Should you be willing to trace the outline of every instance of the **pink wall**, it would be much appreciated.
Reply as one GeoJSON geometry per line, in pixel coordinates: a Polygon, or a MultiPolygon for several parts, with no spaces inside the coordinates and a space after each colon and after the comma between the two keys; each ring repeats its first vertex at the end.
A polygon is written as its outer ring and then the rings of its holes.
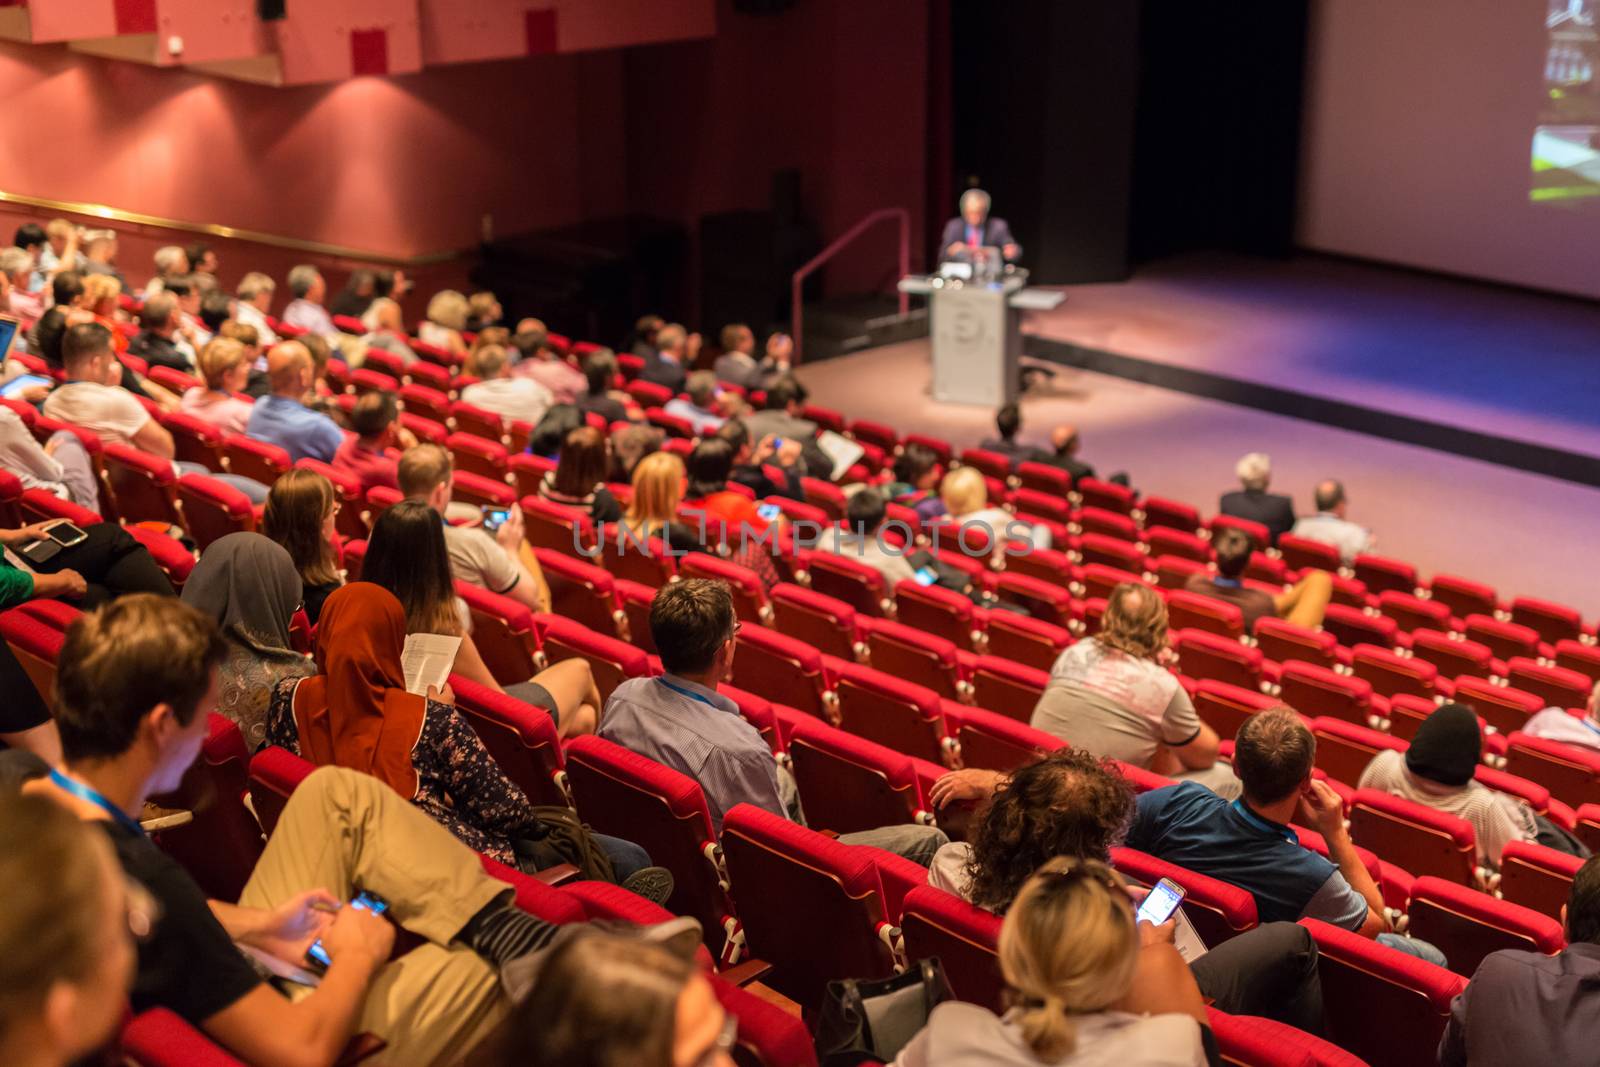
{"type": "MultiPolygon", "coordinates": [[[[926,156],[928,8],[921,0],[808,0],[779,15],[753,16],[735,11],[730,0],[720,0],[715,39],[628,52],[628,189],[637,208],[691,223],[702,214],[767,206],[772,171],[793,166],[802,169],[803,204],[830,241],[876,207],[909,207],[915,232],[923,216],[927,177],[926,156]]],[[[898,245],[892,226],[869,235],[829,273],[834,288],[858,288],[889,278],[898,245]]],[[[914,263],[924,254],[920,232],[912,233],[914,263]]]]}
{"type": "Polygon", "coordinates": [[[478,240],[481,215],[492,212],[498,233],[569,223],[580,218],[585,194],[573,161],[579,152],[580,89],[586,91],[588,63],[597,62],[606,77],[616,61],[582,54],[443,68],[390,78],[358,78],[327,86],[278,89],[76,55],[62,48],[0,44],[0,98],[7,100],[6,136],[0,140],[0,190],[94,203],[185,220],[217,223],[405,256],[469,247],[478,240]]]}

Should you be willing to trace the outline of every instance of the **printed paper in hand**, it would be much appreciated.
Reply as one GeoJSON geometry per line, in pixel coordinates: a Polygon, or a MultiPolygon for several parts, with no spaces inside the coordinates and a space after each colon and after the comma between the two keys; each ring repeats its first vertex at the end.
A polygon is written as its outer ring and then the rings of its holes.
{"type": "Polygon", "coordinates": [[[425,696],[429,687],[443,688],[452,669],[461,641],[461,637],[424,633],[414,633],[407,636],[402,657],[407,692],[425,696]]]}
{"type": "Polygon", "coordinates": [[[821,450],[833,463],[830,479],[836,481],[865,455],[865,451],[860,444],[828,429],[818,435],[817,442],[821,450]]]}

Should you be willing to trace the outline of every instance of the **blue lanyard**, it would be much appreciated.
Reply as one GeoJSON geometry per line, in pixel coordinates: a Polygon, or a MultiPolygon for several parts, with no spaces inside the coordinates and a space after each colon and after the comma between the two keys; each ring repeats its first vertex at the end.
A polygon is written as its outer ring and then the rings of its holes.
{"type": "Polygon", "coordinates": [[[1586,717],[1578,720],[1580,724],[1588,729],[1595,734],[1600,735],[1600,726],[1597,726],[1591,722],[1586,717]]]}
{"type": "Polygon", "coordinates": [[[143,827],[135,820],[93,788],[63,774],[52,767],[48,776],[57,786],[79,798],[101,808],[123,827],[141,836],[146,836],[143,827]]]}
{"type": "Polygon", "coordinates": [[[1239,579],[1216,576],[1212,578],[1213,584],[1219,587],[1228,588],[1242,588],[1242,581],[1239,579]]]}
{"type": "Polygon", "coordinates": [[[715,709],[720,710],[714,702],[704,695],[674,684],[661,677],[656,678],[659,683],[679,694],[707,705],[715,709]]]}
{"type": "Polygon", "coordinates": [[[1283,837],[1289,843],[1299,845],[1298,836],[1292,829],[1266,820],[1248,808],[1241,799],[1236,799],[1231,806],[1237,814],[1256,829],[1283,837]]]}

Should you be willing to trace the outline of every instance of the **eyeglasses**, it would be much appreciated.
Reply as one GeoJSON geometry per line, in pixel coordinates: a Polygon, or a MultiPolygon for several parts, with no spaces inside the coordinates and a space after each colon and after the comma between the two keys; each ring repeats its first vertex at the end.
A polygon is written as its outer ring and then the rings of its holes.
{"type": "Polygon", "coordinates": [[[727,1013],[722,1027],[715,1041],[701,1056],[695,1063],[695,1067],[713,1067],[719,1057],[730,1054],[737,1041],[738,1031],[738,1018],[731,1013],[727,1013]]]}

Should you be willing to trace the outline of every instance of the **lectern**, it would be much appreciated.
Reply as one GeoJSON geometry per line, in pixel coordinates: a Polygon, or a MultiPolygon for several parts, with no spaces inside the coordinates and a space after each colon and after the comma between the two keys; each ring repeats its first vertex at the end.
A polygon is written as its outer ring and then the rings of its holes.
{"type": "Polygon", "coordinates": [[[898,283],[901,291],[929,297],[933,372],[931,393],[935,400],[994,408],[1017,399],[1021,350],[1020,322],[1023,310],[1047,310],[1059,305],[1066,295],[1058,291],[1026,287],[1026,272],[1014,272],[990,281],[963,280],[934,276],[907,276],[898,283]]]}

